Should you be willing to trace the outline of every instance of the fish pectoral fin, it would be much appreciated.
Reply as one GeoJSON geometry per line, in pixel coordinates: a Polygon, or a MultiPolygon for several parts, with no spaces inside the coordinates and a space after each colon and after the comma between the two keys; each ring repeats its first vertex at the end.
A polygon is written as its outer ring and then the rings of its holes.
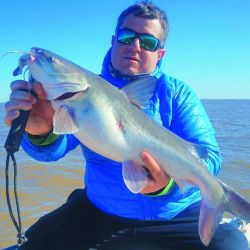
{"type": "Polygon", "coordinates": [[[61,107],[55,111],[53,118],[53,133],[58,134],[72,134],[78,132],[79,130],[76,126],[66,107],[63,106],[61,107]]]}
{"type": "Polygon", "coordinates": [[[146,185],[148,181],[148,175],[146,169],[142,166],[134,161],[127,161],[123,163],[122,168],[122,172],[124,181],[127,187],[131,192],[136,193],[137,193],[141,192],[146,185]]]}
{"type": "Polygon", "coordinates": [[[202,242],[205,246],[208,246],[222,218],[222,214],[224,209],[224,207],[221,203],[222,206],[216,206],[212,208],[209,208],[204,200],[202,199],[200,211],[199,222],[199,232],[200,238],[202,242]]]}
{"type": "Polygon", "coordinates": [[[122,90],[126,95],[130,101],[131,103],[140,108],[146,108],[150,101],[150,100],[153,96],[154,91],[156,87],[157,79],[156,77],[151,76],[147,76],[131,82],[126,85],[122,88],[122,90]]]}

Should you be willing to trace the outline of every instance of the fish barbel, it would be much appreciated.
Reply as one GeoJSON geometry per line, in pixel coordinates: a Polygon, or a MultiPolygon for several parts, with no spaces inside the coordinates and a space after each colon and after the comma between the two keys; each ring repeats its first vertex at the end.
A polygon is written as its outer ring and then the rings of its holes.
{"type": "Polygon", "coordinates": [[[19,63],[19,70],[26,65],[34,79],[42,83],[48,98],[51,102],[54,109],[53,126],[54,133],[61,134],[73,134],[85,145],[95,152],[108,158],[122,163],[124,180],[127,186],[132,192],[137,193],[141,191],[147,183],[147,173],[139,156],[142,151],[148,152],[168,175],[172,177],[179,187],[183,190],[190,184],[199,186],[202,197],[199,220],[199,233],[202,243],[207,246],[210,242],[221,219],[223,212],[227,211],[250,223],[250,203],[209,172],[203,160],[207,157],[207,152],[200,146],[191,143],[184,140],[154,121],[138,108],[144,108],[148,103],[156,86],[156,79],[152,77],[147,77],[130,83],[121,89],[116,88],[99,76],[87,70],[52,52],[39,48],[32,48],[31,53],[20,58],[22,63],[19,63]]]}

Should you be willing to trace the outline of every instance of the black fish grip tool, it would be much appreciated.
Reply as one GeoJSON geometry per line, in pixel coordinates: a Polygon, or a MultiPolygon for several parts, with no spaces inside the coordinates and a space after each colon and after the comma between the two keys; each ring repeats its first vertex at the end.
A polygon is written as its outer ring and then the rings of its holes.
{"type": "Polygon", "coordinates": [[[30,111],[22,110],[20,110],[20,114],[18,118],[17,118],[13,121],[8,135],[4,146],[8,154],[13,154],[19,150],[22,138],[28,119],[30,111]]]}
{"type": "MultiPolygon", "coordinates": [[[[7,154],[6,163],[5,173],[6,181],[6,196],[9,213],[14,225],[17,231],[18,247],[25,243],[27,239],[24,234],[22,228],[22,223],[19,203],[16,180],[17,178],[17,166],[15,158],[14,153],[18,151],[20,147],[21,141],[23,136],[30,112],[31,111],[20,110],[20,115],[13,121],[8,135],[4,146],[6,150],[7,154]],[[13,212],[11,203],[10,199],[9,184],[9,164],[10,158],[12,159],[14,171],[14,195],[17,213],[17,220],[15,217],[13,212]]],[[[30,83],[32,83],[34,79],[30,78],[30,83]]],[[[34,94],[32,90],[29,93],[34,94]]]]}

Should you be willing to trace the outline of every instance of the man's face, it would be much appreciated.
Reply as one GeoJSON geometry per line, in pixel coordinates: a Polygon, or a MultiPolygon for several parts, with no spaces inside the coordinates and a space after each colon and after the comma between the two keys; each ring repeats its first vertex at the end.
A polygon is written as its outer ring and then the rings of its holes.
{"type": "MultiPolygon", "coordinates": [[[[122,73],[131,75],[143,73],[149,73],[153,72],[155,68],[158,61],[162,58],[165,53],[165,50],[160,48],[156,51],[149,51],[145,49],[140,47],[139,39],[135,38],[131,44],[124,44],[117,42],[116,38],[114,35],[112,38],[112,42],[111,61],[114,68],[122,73]]],[[[153,20],[130,15],[125,18],[121,27],[118,28],[127,28],[135,31],[141,34],[148,34],[152,35],[160,40],[161,26],[159,20],[153,18],[153,20]]]]}

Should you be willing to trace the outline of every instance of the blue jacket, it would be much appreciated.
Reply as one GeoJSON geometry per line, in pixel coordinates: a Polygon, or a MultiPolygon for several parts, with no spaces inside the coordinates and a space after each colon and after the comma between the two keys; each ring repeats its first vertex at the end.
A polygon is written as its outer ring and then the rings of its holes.
{"type": "MultiPolygon", "coordinates": [[[[183,194],[176,184],[167,195],[153,197],[140,194],[133,194],[128,190],[123,181],[121,164],[110,160],[95,153],[85,146],[80,143],[73,135],[60,136],[52,145],[44,146],[37,146],[31,143],[25,135],[22,144],[23,149],[32,157],[40,161],[55,161],[62,157],[77,146],[80,145],[86,161],[84,181],[88,198],[97,207],[106,213],[127,218],[146,220],[167,220],[174,217],[190,205],[201,199],[198,187],[190,187],[183,194]]],[[[152,118],[162,125],[186,140],[205,146],[208,150],[209,156],[206,162],[209,170],[213,175],[217,174],[221,165],[221,158],[214,134],[214,130],[199,99],[189,86],[182,82],[174,78],[168,76],[161,71],[160,63],[153,74],[158,80],[154,94],[147,108],[143,111],[149,114],[152,118]]],[[[123,87],[129,80],[114,77],[111,75],[109,67],[110,63],[110,50],[104,60],[101,76],[115,86],[119,88],[123,87]]]]}

